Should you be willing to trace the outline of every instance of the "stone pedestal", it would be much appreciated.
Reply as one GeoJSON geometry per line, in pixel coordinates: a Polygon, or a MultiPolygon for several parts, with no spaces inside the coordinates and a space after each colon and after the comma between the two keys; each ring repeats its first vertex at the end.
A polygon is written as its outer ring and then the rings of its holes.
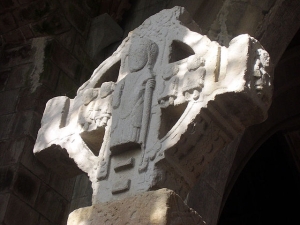
{"type": "Polygon", "coordinates": [[[164,188],[156,191],[151,191],[130,197],[124,198],[125,199],[94,205],[89,207],[81,208],[72,212],[69,216],[67,225],[123,225],[128,224],[137,225],[135,224],[144,225],[182,225],[186,224],[193,225],[201,225],[205,224],[200,215],[186,205],[180,197],[173,191],[164,188]]]}

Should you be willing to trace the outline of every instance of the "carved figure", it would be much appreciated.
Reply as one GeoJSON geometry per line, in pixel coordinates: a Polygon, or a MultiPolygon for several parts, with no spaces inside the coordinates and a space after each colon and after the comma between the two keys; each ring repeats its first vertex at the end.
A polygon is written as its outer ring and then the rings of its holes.
{"type": "Polygon", "coordinates": [[[165,108],[169,106],[170,105],[174,105],[174,100],[176,99],[178,91],[178,87],[179,79],[176,75],[178,73],[179,69],[177,65],[172,65],[167,67],[163,75],[164,83],[164,87],[162,90],[162,92],[158,100],[158,101],[162,108],[165,108]]]}
{"type": "Polygon", "coordinates": [[[267,103],[270,93],[268,93],[263,89],[270,86],[271,78],[270,74],[266,71],[269,70],[270,64],[270,59],[268,54],[265,50],[260,48],[256,50],[255,55],[255,59],[253,71],[254,81],[254,85],[257,93],[265,103],[266,101],[267,103]]]}
{"type": "Polygon", "coordinates": [[[185,73],[184,77],[184,81],[182,89],[183,94],[187,100],[191,99],[195,100],[199,99],[201,90],[204,86],[204,80],[206,73],[206,69],[204,68],[205,64],[205,60],[201,57],[197,56],[192,56],[188,59],[187,66],[188,71],[185,73]]]}
{"type": "Polygon", "coordinates": [[[101,85],[101,88],[88,89],[83,92],[83,104],[80,108],[79,112],[78,121],[84,131],[90,131],[96,129],[99,127],[106,127],[108,120],[111,116],[111,94],[114,89],[114,82],[106,82],[101,85]]]}
{"type": "Polygon", "coordinates": [[[130,47],[127,59],[128,59],[129,74],[117,84],[115,92],[113,96],[113,109],[112,113],[113,117],[112,121],[111,140],[111,148],[112,152],[119,151],[119,147],[124,150],[136,147],[144,143],[149,117],[150,110],[152,91],[154,87],[154,78],[153,67],[155,63],[158,52],[158,46],[151,40],[145,38],[139,39],[139,43],[136,43],[130,47]]]}
{"type": "Polygon", "coordinates": [[[80,109],[78,118],[78,122],[81,126],[84,131],[88,130],[90,126],[93,122],[93,115],[92,117],[95,101],[93,101],[98,95],[98,90],[96,89],[88,89],[84,91],[83,96],[83,104],[80,109]]]}
{"type": "Polygon", "coordinates": [[[93,186],[93,204],[114,200],[159,188],[171,188],[184,199],[208,164],[216,154],[233,140],[248,126],[261,122],[267,118],[267,111],[271,103],[272,87],[271,70],[268,54],[258,42],[246,34],[235,37],[227,47],[222,46],[197,32],[199,30],[183,7],[176,7],[172,9],[164,10],[146,20],[142,25],[131,32],[116,51],[95,70],[91,78],[80,87],[75,98],[71,99],[63,96],[54,98],[48,102],[43,116],[42,123],[34,149],[36,156],[53,170],[67,177],[71,177],[83,171],[88,174],[93,186]],[[117,76],[117,82],[103,82],[117,76]]]}
{"type": "Polygon", "coordinates": [[[100,89],[99,91],[99,95],[101,100],[96,102],[95,104],[94,113],[95,113],[94,116],[93,116],[96,123],[97,127],[104,127],[108,124],[107,123],[111,116],[111,110],[112,112],[111,105],[112,95],[111,95],[114,89],[115,84],[112,82],[106,82],[102,84],[100,89]]]}

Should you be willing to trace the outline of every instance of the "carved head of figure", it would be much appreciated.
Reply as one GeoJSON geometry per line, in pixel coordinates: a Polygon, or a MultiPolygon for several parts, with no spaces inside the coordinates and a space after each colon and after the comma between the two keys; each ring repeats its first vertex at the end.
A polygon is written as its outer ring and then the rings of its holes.
{"type": "Polygon", "coordinates": [[[100,92],[100,97],[103,98],[107,97],[110,94],[114,91],[115,83],[113,82],[105,82],[101,85],[100,92]]]}
{"type": "Polygon", "coordinates": [[[95,120],[98,128],[99,127],[105,127],[107,124],[111,116],[111,102],[110,104],[111,99],[111,95],[114,90],[115,86],[115,83],[113,82],[104,82],[101,86],[101,87],[99,91],[101,100],[97,102],[97,111],[98,111],[95,115],[95,120]]]}
{"type": "Polygon", "coordinates": [[[164,71],[162,76],[164,80],[168,80],[172,77],[176,75],[179,71],[179,66],[175,64],[168,64],[164,70],[164,71]]]}
{"type": "Polygon", "coordinates": [[[86,89],[83,93],[83,101],[84,105],[87,105],[94,99],[98,96],[98,91],[94,89],[90,88],[91,89],[86,89]]]}
{"type": "Polygon", "coordinates": [[[258,96],[262,99],[263,102],[268,102],[271,95],[271,77],[269,73],[270,67],[270,61],[269,54],[263,49],[257,49],[256,52],[256,56],[254,64],[253,72],[254,80],[254,86],[258,96]]]}
{"type": "Polygon", "coordinates": [[[133,38],[134,44],[131,44],[130,48],[129,49],[128,61],[129,71],[131,72],[135,72],[139,71],[145,67],[146,65],[151,69],[152,69],[156,61],[156,60],[158,53],[158,46],[152,41],[148,39],[144,38],[133,38]]]}
{"type": "Polygon", "coordinates": [[[205,64],[205,59],[199,56],[191,56],[193,57],[189,57],[187,63],[187,67],[189,71],[193,71],[197,70],[201,65],[202,68],[205,64]]]}

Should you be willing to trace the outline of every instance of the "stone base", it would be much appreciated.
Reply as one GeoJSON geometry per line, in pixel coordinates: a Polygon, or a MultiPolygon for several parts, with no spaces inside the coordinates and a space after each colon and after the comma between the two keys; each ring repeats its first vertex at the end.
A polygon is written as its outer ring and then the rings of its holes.
{"type": "Polygon", "coordinates": [[[194,225],[203,225],[205,224],[200,215],[186,205],[180,197],[173,191],[166,189],[159,189],[161,190],[147,192],[131,197],[116,201],[99,204],[88,207],[77,209],[70,214],[68,220],[68,225],[138,225],[187,225],[185,224],[194,225]]]}

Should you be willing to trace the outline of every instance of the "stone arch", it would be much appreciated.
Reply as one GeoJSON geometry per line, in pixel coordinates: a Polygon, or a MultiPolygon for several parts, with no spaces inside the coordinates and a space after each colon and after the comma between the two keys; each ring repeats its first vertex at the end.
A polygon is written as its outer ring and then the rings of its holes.
{"type": "Polygon", "coordinates": [[[261,145],[257,151],[253,155],[241,172],[232,189],[221,212],[218,225],[233,224],[296,224],[299,219],[298,215],[299,207],[297,203],[300,199],[299,185],[300,183],[300,175],[293,161],[287,140],[285,132],[277,132],[261,145]]]}
{"type": "Polygon", "coordinates": [[[253,126],[246,130],[237,151],[229,177],[227,184],[227,189],[224,194],[223,205],[234,183],[241,172],[245,165],[256,151],[270,136],[279,131],[284,131],[286,136],[290,136],[300,128],[300,109],[298,101],[300,82],[298,75],[300,71],[300,67],[296,65],[300,57],[299,51],[300,47],[298,46],[291,47],[284,53],[275,70],[274,91],[273,102],[269,110],[269,117],[264,123],[253,126]]]}

